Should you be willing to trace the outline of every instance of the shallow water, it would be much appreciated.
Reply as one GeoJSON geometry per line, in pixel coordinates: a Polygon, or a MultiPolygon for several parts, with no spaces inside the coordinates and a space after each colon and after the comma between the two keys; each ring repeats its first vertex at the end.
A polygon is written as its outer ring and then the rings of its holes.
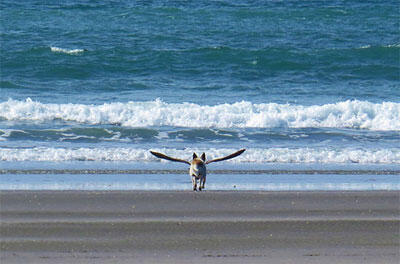
{"type": "MultiPolygon", "coordinates": [[[[312,174],[266,174],[262,173],[252,174],[251,172],[244,174],[225,174],[221,173],[209,175],[207,181],[205,190],[252,190],[275,191],[300,191],[335,190],[400,190],[400,172],[394,175],[349,174],[319,174],[316,172],[312,174]]],[[[188,175],[170,173],[166,174],[139,174],[67,174],[4,174],[0,175],[1,180],[0,185],[0,190],[116,190],[192,190],[191,181],[188,175]]]]}

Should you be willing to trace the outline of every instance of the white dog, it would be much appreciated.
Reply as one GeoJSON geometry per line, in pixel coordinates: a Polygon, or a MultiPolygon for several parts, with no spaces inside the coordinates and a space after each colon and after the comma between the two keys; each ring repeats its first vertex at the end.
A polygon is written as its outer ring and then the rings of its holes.
{"type": "Polygon", "coordinates": [[[198,190],[200,191],[205,188],[206,176],[206,167],[205,165],[213,162],[217,162],[233,158],[243,153],[246,149],[243,149],[224,157],[206,161],[206,156],[204,152],[199,159],[196,153],[193,153],[193,159],[191,162],[181,159],[170,157],[164,154],[152,151],[150,153],[159,158],[168,160],[176,162],[180,162],[185,163],[190,165],[189,173],[191,177],[194,191],[197,191],[197,181],[199,181],[199,185],[198,190]]]}

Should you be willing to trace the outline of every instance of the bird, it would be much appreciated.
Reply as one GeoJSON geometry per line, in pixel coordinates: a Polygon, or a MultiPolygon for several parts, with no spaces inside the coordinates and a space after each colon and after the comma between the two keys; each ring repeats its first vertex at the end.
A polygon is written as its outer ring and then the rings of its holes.
{"type": "Polygon", "coordinates": [[[206,161],[206,156],[204,151],[200,157],[195,153],[193,153],[193,158],[190,162],[186,160],[172,157],[166,155],[155,151],[150,151],[150,153],[156,157],[167,160],[175,162],[179,162],[184,163],[190,165],[189,174],[192,181],[193,191],[201,190],[205,188],[206,176],[207,172],[206,165],[213,162],[218,162],[234,158],[242,154],[246,149],[242,149],[227,156],[206,161]]]}

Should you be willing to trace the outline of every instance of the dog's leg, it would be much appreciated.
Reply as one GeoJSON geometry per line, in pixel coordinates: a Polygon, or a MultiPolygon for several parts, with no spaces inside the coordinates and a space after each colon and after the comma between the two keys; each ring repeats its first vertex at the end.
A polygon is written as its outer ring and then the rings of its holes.
{"type": "Polygon", "coordinates": [[[192,176],[192,181],[193,191],[197,191],[197,180],[195,176],[192,176]]]}
{"type": "Polygon", "coordinates": [[[202,179],[201,188],[204,189],[205,188],[206,176],[204,175],[202,179]]]}
{"type": "Polygon", "coordinates": [[[199,179],[199,191],[201,191],[204,187],[204,177],[205,179],[204,175],[201,175],[199,179]]]}

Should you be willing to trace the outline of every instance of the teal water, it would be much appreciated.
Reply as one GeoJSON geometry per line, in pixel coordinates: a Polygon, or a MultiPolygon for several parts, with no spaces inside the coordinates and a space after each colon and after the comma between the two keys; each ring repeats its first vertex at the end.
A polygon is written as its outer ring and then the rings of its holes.
{"type": "Polygon", "coordinates": [[[0,100],[14,99],[23,101],[27,97],[43,102],[67,103],[97,103],[153,100],[158,97],[167,102],[200,102],[207,96],[207,104],[230,103],[243,100],[259,103],[273,102],[311,105],[358,99],[372,102],[399,101],[399,54],[400,46],[398,1],[328,1],[157,1],[153,2],[131,1],[114,2],[72,1],[50,4],[39,1],[2,1],[1,22],[2,28],[1,63],[2,75],[0,100]]]}

